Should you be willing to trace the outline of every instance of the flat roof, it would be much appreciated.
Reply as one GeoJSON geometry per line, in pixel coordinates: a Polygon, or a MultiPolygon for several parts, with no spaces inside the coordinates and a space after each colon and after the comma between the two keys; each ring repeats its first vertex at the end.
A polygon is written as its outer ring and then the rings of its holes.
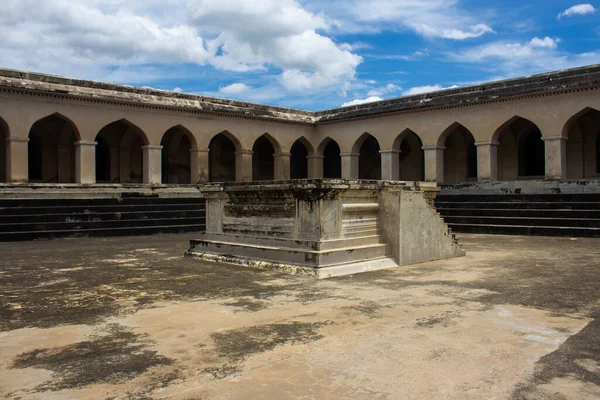
{"type": "Polygon", "coordinates": [[[190,94],[150,88],[116,84],[8,69],[0,69],[0,88],[18,89],[110,101],[152,105],[157,106],[227,114],[282,121],[313,124],[414,110],[475,104],[504,98],[595,86],[600,86],[600,64],[505,80],[490,82],[385,100],[353,106],[314,112],[190,94]]]}

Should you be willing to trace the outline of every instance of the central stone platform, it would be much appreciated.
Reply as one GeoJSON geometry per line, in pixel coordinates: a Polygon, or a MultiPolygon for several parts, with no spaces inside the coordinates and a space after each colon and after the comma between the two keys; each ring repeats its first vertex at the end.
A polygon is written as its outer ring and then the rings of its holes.
{"type": "Polygon", "coordinates": [[[298,180],[205,185],[201,188],[206,200],[206,232],[198,239],[192,241],[186,256],[198,258],[208,261],[221,262],[264,268],[278,268],[288,272],[314,275],[322,278],[343,275],[464,255],[464,252],[432,206],[434,198],[439,190],[435,184],[416,182],[350,181],[340,180],[298,180]]]}

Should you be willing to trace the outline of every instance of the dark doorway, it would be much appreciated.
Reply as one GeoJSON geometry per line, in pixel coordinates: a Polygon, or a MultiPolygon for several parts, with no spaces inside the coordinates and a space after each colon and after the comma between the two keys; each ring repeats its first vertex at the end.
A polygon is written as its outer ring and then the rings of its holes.
{"type": "Polygon", "coordinates": [[[290,166],[290,171],[291,179],[308,179],[308,151],[306,147],[302,142],[298,140],[294,144],[291,149],[290,166]]]}
{"type": "Polygon", "coordinates": [[[339,145],[333,140],[329,140],[323,152],[323,174],[324,178],[333,179],[341,179],[341,151],[339,145]]]}
{"type": "Polygon", "coordinates": [[[191,142],[186,131],[179,127],[175,127],[168,130],[163,137],[161,141],[162,149],[162,166],[161,170],[162,174],[162,183],[169,184],[191,184],[191,142]]]}
{"type": "Polygon", "coordinates": [[[256,140],[253,147],[253,181],[274,180],[274,155],[275,151],[273,146],[269,140],[264,135],[256,140]]]}
{"type": "Polygon", "coordinates": [[[399,149],[400,150],[399,159],[399,180],[404,181],[424,181],[424,152],[422,149],[422,143],[419,137],[414,132],[410,131],[403,136],[399,149]]]}
{"type": "Polygon", "coordinates": [[[536,127],[532,127],[528,131],[522,134],[519,139],[518,149],[519,159],[518,163],[519,171],[519,176],[527,177],[544,176],[545,174],[545,147],[540,130],[536,127]]]}
{"type": "Polygon", "coordinates": [[[96,174],[97,182],[124,183],[143,183],[143,152],[142,148],[147,142],[142,132],[137,127],[124,120],[120,120],[112,123],[102,128],[96,137],[95,141],[104,148],[96,151],[108,156],[105,158],[96,157],[96,174]]]}
{"type": "Polygon", "coordinates": [[[232,140],[228,138],[225,134],[221,133],[212,138],[209,144],[209,180],[212,182],[228,182],[235,181],[236,177],[236,147],[232,140]]]}
{"type": "Polygon", "coordinates": [[[381,180],[381,160],[380,147],[378,142],[373,136],[369,135],[365,139],[362,144],[359,151],[359,179],[370,180],[381,180]]]}
{"type": "Polygon", "coordinates": [[[96,151],[95,155],[96,159],[96,183],[105,183],[111,181],[110,176],[110,161],[111,157],[110,150],[110,146],[104,138],[99,137],[95,140],[97,140],[96,151]]]}

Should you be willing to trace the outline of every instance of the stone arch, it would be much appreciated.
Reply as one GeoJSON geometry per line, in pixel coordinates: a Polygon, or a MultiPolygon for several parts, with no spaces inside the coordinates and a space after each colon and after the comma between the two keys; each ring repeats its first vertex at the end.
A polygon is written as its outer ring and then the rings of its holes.
{"type": "Polygon", "coordinates": [[[375,137],[369,133],[365,132],[355,143],[353,147],[353,154],[359,154],[358,161],[358,175],[359,179],[372,180],[381,180],[381,160],[380,147],[379,143],[375,137]]]}
{"type": "Polygon", "coordinates": [[[8,182],[7,171],[7,143],[6,141],[9,137],[9,131],[8,124],[3,120],[5,119],[0,118],[0,182],[8,182]]]}
{"type": "Polygon", "coordinates": [[[273,180],[275,179],[275,155],[281,153],[281,149],[279,144],[272,136],[267,133],[265,133],[254,142],[253,149],[252,159],[253,172],[252,176],[254,181],[273,180]]]}
{"type": "Polygon", "coordinates": [[[162,183],[167,184],[188,184],[192,183],[191,172],[191,150],[197,148],[196,142],[191,132],[181,125],[177,125],[166,131],[161,140],[162,151],[161,158],[162,183]]]}
{"type": "Polygon", "coordinates": [[[323,157],[323,178],[332,179],[340,179],[342,174],[341,167],[341,150],[339,144],[334,140],[328,137],[322,141],[317,150],[317,154],[323,157]]]}
{"type": "Polygon", "coordinates": [[[542,135],[540,130],[536,124],[529,120],[519,116],[514,116],[497,129],[492,137],[492,141],[499,143],[497,152],[498,172],[498,176],[499,180],[515,180],[521,178],[537,178],[545,176],[545,145],[542,139],[542,135]]]}
{"type": "Polygon", "coordinates": [[[290,150],[290,175],[291,179],[307,179],[309,176],[309,156],[313,155],[314,150],[309,142],[303,137],[301,137],[295,141],[290,150]]]}
{"type": "Polygon", "coordinates": [[[209,182],[230,182],[236,180],[236,167],[237,169],[236,155],[241,149],[241,145],[238,139],[228,131],[223,131],[212,138],[209,144],[209,182]]]}
{"type": "Polygon", "coordinates": [[[566,144],[567,178],[572,179],[595,178],[600,177],[600,111],[587,107],[576,114],[568,120],[563,129],[563,137],[567,139],[566,144]]]}
{"type": "Polygon", "coordinates": [[[97,142],[96,157],[96,182],[113,183],[142,183],[144,180],[143,155],[143,147],[148,145],[149,141],[143,131],[138,127],[125,119],[122,119],[111,123],[102,128],[97,135],[95,141],[97,142]]]}
{"type": "Polygon", "coordinates": [[[29,182],[74,183],[76,178],[75,143],[80,140],[80,135],[76,126],[71,120],[59,113],[54,113],[35,122],[32,126],[29,133],[28,154],[29,182]]]}
{"type": "Polygon", "coordinates": [[[399,181],[424,181],[424,157],[423,144],[421,138],[413,131],[409,129],[405,129],[395,140],[393,146],[393,150],[399,151],[398,157],[399,159],[399,181]]]}
{"type": "Polygon", "coordinates": [[[474,137],[470,131],[464,126],[457,122],[453,122],[440,136],[438,145],[444,147],[444,182],[461,182],[477,179],[477,151],[474,137]]]}

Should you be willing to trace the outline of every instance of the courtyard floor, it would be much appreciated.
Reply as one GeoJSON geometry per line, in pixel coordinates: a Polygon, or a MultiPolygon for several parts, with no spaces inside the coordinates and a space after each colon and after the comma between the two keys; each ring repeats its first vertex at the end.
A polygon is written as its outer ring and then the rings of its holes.
{"type": "Polygon", "coordinates": [[[182,257],[192,234],[123,238],[97,238],[0,244],[0,396],[12,399],[475,399],[600,399],[600,239],[458,235],[468,253],[466,257],[323,281],[237,267],[207,264],[182,257]]]}

